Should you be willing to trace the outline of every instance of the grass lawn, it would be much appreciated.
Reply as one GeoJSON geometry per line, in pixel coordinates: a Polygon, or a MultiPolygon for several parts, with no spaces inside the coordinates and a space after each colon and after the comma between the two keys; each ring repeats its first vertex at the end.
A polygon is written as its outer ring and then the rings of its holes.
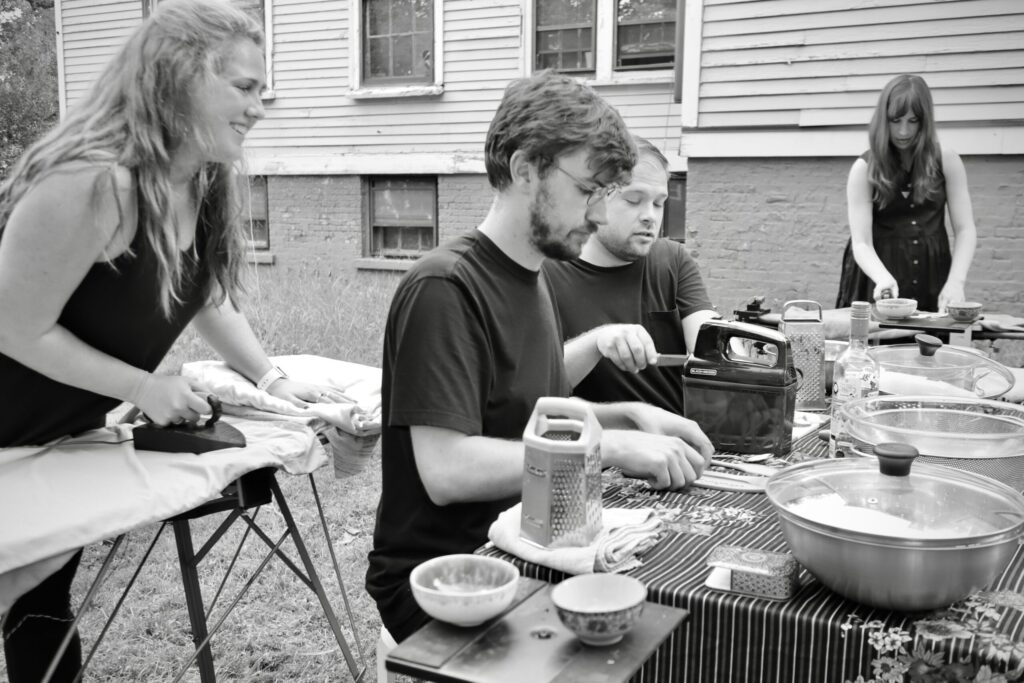
{"type": "MultiPolygon", "coordinates": [[[[310,353],[379,367],[385,315],[398,278],[393,274],[370,275],[354,281],[333,281],[322,273],[261,268],[245,308],[269,355],[310,353]]],[[[218,681],[346,681],[352,679],[316,598],[280,561],[274,559],[246,594],[212,642],[218,681]]],[[[351,478],[335,479],[332,467],[321,468],[314,476],[356,621],[356,634],[351,634],[307,477],[278,476],[278,481],[317,566],[350,644],[360,641],[368,670],[364,680],[375,681],[374,649],[380,624],[376,609],[363,587],[379,492],[380,458],[379,446],[367,470],[351,478]]],[[[193,648],[172,530],[167,527],[87,671],[85,681],[171,681],[193,648]]],[[[85,649],[90,647],[160,524],[130,533],[119,552],[112,573],[80,628],[85,649]]],[[[233,573],[208,621],[212,626],[264,557],[267,547],[250,533],[233,573]]],[[[245,526],[239,523],[204,560],[199,573],[207,605],[214,594],[245,526]]],[[[183,362],[216,357],[203,341],[189,330],[179,341],[160,368],[173,373],[183,362]]],[[[73,604],[78,604],[108,550],[106,543],[87,548],[74,587],[73,604]]],[[[285,527],[276,506],[264,506],[255,518],[275,541],[285,527]]],[[[198,549],[224,516],[216,514],[193,523],[194,545],[198,549]]],[[[193,666],[181,680],[199,681],[198,670],[193,666]]],[[[298,557],[290,540],[282,547],[298,563],[298,557]]],[[[6,669],[0,657],[0,680],[6,680],[6,669]]]]}

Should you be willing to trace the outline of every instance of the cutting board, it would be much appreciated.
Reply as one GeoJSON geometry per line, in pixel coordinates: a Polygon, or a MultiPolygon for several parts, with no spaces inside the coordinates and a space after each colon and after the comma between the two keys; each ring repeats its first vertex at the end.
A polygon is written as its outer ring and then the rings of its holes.
{"type": "Polygon", "coordinates": [[[972,327],[978,321],[970,322],[957,322],[947,315],[939,317],[917,313],[905,319],[895,320],[880,317],[872,309],[872,319],[878,322],[881,328],[911,329],[929,331],[962,332],[972,327]]]}

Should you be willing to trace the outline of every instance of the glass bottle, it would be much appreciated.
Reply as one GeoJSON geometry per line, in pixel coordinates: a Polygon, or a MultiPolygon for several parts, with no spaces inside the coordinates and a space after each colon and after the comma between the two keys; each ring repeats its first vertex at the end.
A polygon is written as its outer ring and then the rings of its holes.
{"type": "Polygon", "coordinates": [[[878,362],[868,354],[868,344],[871,303],[858,301],[852,303],[850,315],[850,337],[848,346],[835,361],[833,373],[833,388],[831,400],[831,414],[829,448],[829,457],[833,458],[839,455],[839,442],[843,429],[839,408],[849,400],[878,395],[879,369],[878,362]]]}

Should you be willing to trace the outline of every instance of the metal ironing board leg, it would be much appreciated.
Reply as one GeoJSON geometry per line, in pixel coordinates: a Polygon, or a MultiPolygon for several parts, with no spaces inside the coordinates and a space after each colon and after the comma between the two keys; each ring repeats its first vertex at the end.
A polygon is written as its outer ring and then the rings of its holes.
{"type": "Polygon", "coordinates": [[[214,669],[212,653],[208,644],[208,636],[205,609],[197,569],[198,562],[194,553],[189,519],[172,521],[185,597],[191,628],[193,641],[196,647],[196,658],[202,683],[215,683],[216,677],[214,669]]]}
{"type": "MultiPolygon", "coordinates": [[[[164,528],[169,524],[174,530],[184,592],[196,649],[177,675],[179,681],[194,661],[198,663],[201,683],[215,683],[216,677],[210,641],[275,554],[308,587],[316,594],[354,681],[361,681],[367,669],[353,615],[313,476],[309,474],[309,480],[354,639],[362,666],[357,664],[310,556],[275,476],[275,471],[270,468],[247,475],[258,480],[260,485],[246,489],[237,479],[238,490],[164,521],[153,538],[90,650],[75,680],[79,681],[151,553],[164,528]],[[246,522],[247,528],[236,550],[228,571],[232,568],[251,530],[271,549],[222,614],[213,627],[208,627],[209,612],[204,606],[198,574],[198,565],[239,517],[246,522]],[[276,501],[287,529],[275,543],[249,515],[246,508],[259,506],[271,500],[276,501]],[[197,552],[194,547],[189,520],[207,516],[216,512],[230,512],[197,552]],[[289,535],[295,545],[302,567],[293,562],[280,548],[289,535]],[[261,498],[265,486],[266,496],[261,498]]],[[[110,570],[113,558],[124,539],[122,534],[114,542],[80,606],[59,650],[42,682],[49,683],[81,619],[110,570]]],[[[211,612],[227,580],[225,575],[210,606],[211,612]]]]}

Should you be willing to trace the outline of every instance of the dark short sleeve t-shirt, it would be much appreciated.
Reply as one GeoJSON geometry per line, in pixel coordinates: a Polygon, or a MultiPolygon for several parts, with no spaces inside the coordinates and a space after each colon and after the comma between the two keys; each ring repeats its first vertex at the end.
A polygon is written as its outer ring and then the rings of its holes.
{"type": "Polygon", "coordinates": [[[416,564],[438,555],[471,552],[486,541],[487,529],[500,512],[515,504],[519,498],[437,506],[429,498],[416,469],[409,426],[442,426],[465,434],[519,440],[538,397],[569,395],[559,330],[546,280],[539,273],[518,266],[478,230],[443,245],[421,259],[404,277],[393,298],[385,332],[383,370],[382,492],[366,584],[385,620],[405,621],[417,609],[408,587],[408,574],[416,564]]]}
{"type": "MultiPolygon", "coordinates": [[[[546,261],[542,270],[550,281],[565,339],[570,339],[601,325],[616,323],[640,324],[649,332],[659,353],[686,353],[681,320],[692,313],[713,308],[696,263],[683,246],[671,240],[658,239],[646,257],[627,265],[611,267],[596,266],[579,259],[567,262],[546,261]]],[[[643,401],[680,414],[684,413],[681,368],[648,368],[636,374],[624,372],[603,357],[594,368],[573,390],[574,395],[596,402],[643,401]]]]}

